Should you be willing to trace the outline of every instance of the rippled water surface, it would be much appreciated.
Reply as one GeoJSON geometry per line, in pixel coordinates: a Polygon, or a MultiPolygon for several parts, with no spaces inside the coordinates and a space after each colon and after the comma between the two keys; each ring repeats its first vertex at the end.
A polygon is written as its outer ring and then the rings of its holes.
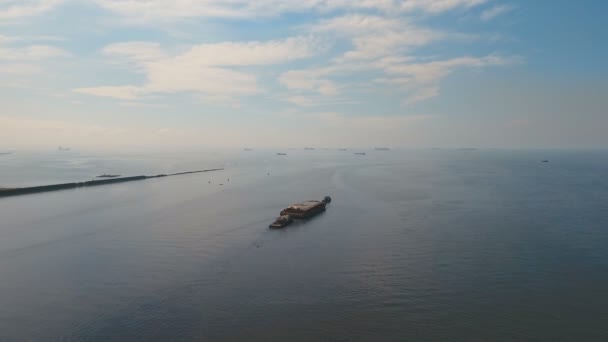
{"type": "Polygon", "coordinates": [[[125,176],[176,172],[224,166],[223,171],[0,199],[0,341],[75,340],[79,341],[140,340],[329,340],[496,341],[607,341],[608,333],[608,151],[513,151],[485,150],[369,151],[362,157],[350,151],[287,151],[288,156],[277,156],[274,151],[162,154],[90,154],[71,152],[0,154],[0,188],[88,180],[102,173],[116,173],[125,176]],[[297,200],[319,199],[328,194],[334,199],[324,214],[281,230],[269,230],[267,226],[283,207],[297,200]]]}

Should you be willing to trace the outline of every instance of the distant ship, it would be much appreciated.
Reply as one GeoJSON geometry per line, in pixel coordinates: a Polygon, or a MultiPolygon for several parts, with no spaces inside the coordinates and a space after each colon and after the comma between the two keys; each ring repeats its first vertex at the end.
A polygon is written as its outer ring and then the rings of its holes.
{"type": "Polygon", "coordinates": [[[68,147],[59,146],[58,149],[60,151],[69,151],[72,150],[68,147]]]}
{"type": "Polygon", "coordinates": [[[315,148],[311,147],[305,147],[304,150],[315,150],[315,148]]]}
{"type": "Polygon", "coordinates": [[[386,151],[390,150],[390,148],[384,147],[375,147],[374,150],[381,151],[386,151]]]}
{"type": "Polygon", "coordinates": [[[284,156],[288,155],[285,153],[276,153],[276,155],[284,156]]]}
{"type": "Polygon", "coordinates": [[[339,151],[347,151],[347,149],[345,148],[339,148],[339,151]]]}
{"type": "Polygon", "coordinates": [[[364,152],[356,152],[353,154],[358,155],[366,155],[366,153],[364,152]]]}
{"type": "Polygon", "coordinates": [[[252,149],[250,148],[245,148],[242,150],[247,151],[252,151],[252,149]]]}

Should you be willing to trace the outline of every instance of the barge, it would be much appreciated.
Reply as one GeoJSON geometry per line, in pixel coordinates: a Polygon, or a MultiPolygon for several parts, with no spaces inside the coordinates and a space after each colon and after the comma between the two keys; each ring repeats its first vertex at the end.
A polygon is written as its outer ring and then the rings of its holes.
{"type": "Polygon", "coordinates": [[[326,205],[331,202],[331,197],[326,195],[322,201],[316,201],[312,200],[293,204],[286,208],[281,211],[279,216],[273,223],[268,226],[271,228],[282,228],[292,223],[294,219],[307,219],[312,217],[326,210],[326,205]]]}
{"type": "Polygon", "coordinates": [[[316,215],[326,210],[326,203],[322,201],[306,201],[299,203],[293,204],[281,211],[280,214],[281,216],[288,215],[293,218],[298,219],[306,219],[316,215]]]}

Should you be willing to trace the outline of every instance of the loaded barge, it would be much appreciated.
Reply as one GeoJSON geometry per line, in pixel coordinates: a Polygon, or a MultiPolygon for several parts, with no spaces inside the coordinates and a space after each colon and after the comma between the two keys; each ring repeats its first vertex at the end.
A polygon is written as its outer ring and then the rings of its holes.
{"type": "Polygon", "coordinates": [[[272,228],[282,228],[288,225],[293,222],[293,219],[307,219],[312,217],[326,210],[326,205],[331,202],[331,197],[327,196],[321,201],[317,201],[311,200],[293,204],[288,207],[284,209],[280,212],[280,216],[268,227],[272,228]]]}

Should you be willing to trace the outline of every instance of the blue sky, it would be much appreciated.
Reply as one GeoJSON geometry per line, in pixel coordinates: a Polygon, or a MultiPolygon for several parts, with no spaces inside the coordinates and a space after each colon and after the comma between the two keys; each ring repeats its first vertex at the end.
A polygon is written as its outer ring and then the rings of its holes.
{"type": "Polygon", "coordinates": [[[560,148],[608,148],[607,51],[607,26],[602,21],[608,7],[603,1],[401,0],[311,0],[289,1],[267,0],[11,0],[0,0],[0,148],[52,148],[58,145],[104,149],[132,147],[258,147],[345,146],[560,148]]]}

